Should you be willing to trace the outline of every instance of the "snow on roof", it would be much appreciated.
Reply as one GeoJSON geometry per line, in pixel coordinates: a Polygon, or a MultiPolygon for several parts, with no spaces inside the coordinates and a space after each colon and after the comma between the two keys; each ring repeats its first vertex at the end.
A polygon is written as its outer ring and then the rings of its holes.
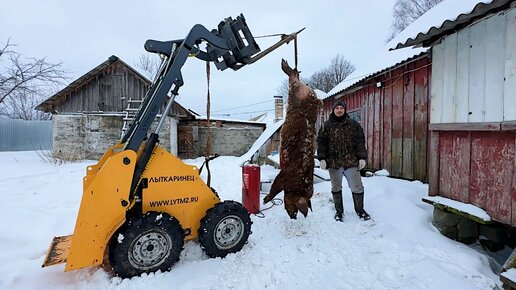
{"type": "Polygon", "coordinates": [[[267,112],[263,114],[258,118],[257,118],[253,121],[257,122],[264,123],[268,126],[273,124],[275,118],[274,113],[271,113],[267,112]]]}
{"type": "Polygon", "coordinates": [[[482,1],[476,0],[444,0],[426,12],[385,45],[377,54],[372,57],[365,63],[357,67],[357,69],[344,80],[329,92],[327,96],[333,96],[345,90],[372,75],[380,72],[426,52],[429,48],[412,48],[407,45],[403,48],[391,51],[389,50],[398,44],[398,48],[401,42],[405,41],[409,38],[429,31],[431,27],[435,26],[439,27],[446,21],[452,21],[458,18],[461,13],[469,13],[480,3],[486,3],[507,1],[511,0],[486,0],[482,1]]]}
{"type": "Polygon", "coordinates": [[[279,120],[279,121],[267,127],[260,136],[253,144],[247,153],[246,153],[240,157],[241,162],[240,163],[241,167],[246,161],[249,161],[253,156],[261,147],[276,131],[280,129],[284,121],[285,120],[279,120]]]}
{"type": "MultiPolygon", "coordinates": [[[[264,124],[264,122],[255,121],[251,121],[238,119],[220,118],[214,117],[210,117],[210,121],[220,121],[233,122],[240,123],[259,124],[264,124]]],[[[196,116],[196,120],[207,120],[207,116],[196,116]]]]}
{"type": "Polygon", "coordinates": [[[388,51],[389,44],[377,54],[368,60],[368,62],[360,66],[343,81],[334,88],[328,93],[329,98],[349,88],[355,84],[375,74],[394,66],[414,57],[426,52],[429,48],[408,48],[392,51],[388,51]]]}
{"type": "Polygon", "coordinates": [[[324,99],[328,97],[328,94],[323,91],[318,89],[314,89],[314,91],[316,94],[318,99],[324,99]]]}
{"type": "Polygon", "coordinates": [[[376,55],[367,62],[359,67],[350,75],[328,93],[328,96],[333,96],[347,89],[368,77],[392,67],[426,52],[429,48],[416,48],[411,46],[420,44],[440,36],[456,29],[490,13],[508,8],[515,0],[444,0],[429,10],[394,38],[376,55]]]}
{"type": "Polygon", "coordinates": [[[399,34],[390,41],[379,51],[365,62],[357,67],[355,71],[351,74],[343,81],[333,88],[327,95],[330,97],[335,95],[372,75],[403,62],[414,57],[426,52],[429,48],[406,48],[393,51],[388,51],[391,47],[403,40],[414,31],[420,31],[427,23],[420,21],[421,17],[420,17],[399,34]]]}
{"type": "Polygon", "coordinates": [[[403,31],[401,35],[402,37],[399,42],[393,43],[391,47],[394,49],[417,45],[450,31],[454,31],[459,25],[467,24],[496,10],[504,9],[510,5],[514,0],[486,0],[482,1],[476,0],[446,0],[441,2],[428,11],[417,20],[421,23],[420,29],[416,30],[403,31]]]}

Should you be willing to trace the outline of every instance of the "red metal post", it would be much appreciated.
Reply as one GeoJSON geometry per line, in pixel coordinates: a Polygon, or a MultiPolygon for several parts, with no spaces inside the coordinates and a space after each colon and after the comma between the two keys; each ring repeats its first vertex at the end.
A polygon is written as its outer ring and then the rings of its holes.
{"type": "Polygon", "coordinates": [[[255,214],[259,212],[260,206],[260,166],[253,164],[247,164],[242,167],[242,202],[243,206],[247,209],[249,213],[255,214]]]}

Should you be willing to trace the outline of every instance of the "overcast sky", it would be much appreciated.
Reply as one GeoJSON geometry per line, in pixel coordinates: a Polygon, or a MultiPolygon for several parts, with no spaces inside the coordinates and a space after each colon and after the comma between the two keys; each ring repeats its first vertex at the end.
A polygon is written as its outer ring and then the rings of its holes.
{"type": "MultiPolygon", "coordinates": [[[[287,1],[136,1],[117,1],[97,0],[93,1],[39,0],[0,0],[0,42],[5,44],[7,40],[17,45],[16,50],[28,57],[46,57],[49,62],[62,62],[73,80],[81,76],[114,54],[130,65],[134,67],[140,55],[147,52],[142,48],[147,39],[168,40],[184,38],[194,24],[202,24],[209,30],[216,28],[219,22],[230,16],[234,18],[241,13],[245,16],[248,25],[254,36],[294,32],[306,26],[298,40],[298,65],[303,77],[307,78],[313,73],[329,65],[331,58],[340,53],[357,67],[383,47],[391,25],[393,0],[353,1],[349,0],[287,1]]],[[[212,114],[232,114],[227,118],[246,119],[268,110],[273,110],[273,96],[277,94],[278,88],[286,77],[280,68],[281,57],[294,64],[294,49],[292,43],[278,49],[257,62],[235,72],[230,69],[220,72],[212,64],[210,89],[212,114]],[[224,109],[242,107],[235,110],[224,109]]],[[[207,92],[205,64],[196,58],[189,58],[183,68],[184,85],[181,89],[178,101],[184,106],[201,114],[206,115],[206,96],[207,92]]],[[[263,50],[280,39],[279,38],[259,38],[258,43],[263,50]]]]}

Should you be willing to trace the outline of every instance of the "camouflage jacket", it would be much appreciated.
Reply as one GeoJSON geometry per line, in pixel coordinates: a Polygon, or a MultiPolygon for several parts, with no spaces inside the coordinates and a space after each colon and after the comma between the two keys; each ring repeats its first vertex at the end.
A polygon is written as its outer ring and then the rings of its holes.
{"type": "Polygon", "coordinates": [[[358,167],[358,159],[367,159],[367,152],[365,144],[365,139],[363,130],[359,123],[345,114],[343,118],[337,118],[332,112],[330,117],[323,125],[319,132],[317,139],[317,155],[319,160],[326,160],[328,168],[333,168],[337,169],[341,167],[347,168],[352,167],[358,167]]]}

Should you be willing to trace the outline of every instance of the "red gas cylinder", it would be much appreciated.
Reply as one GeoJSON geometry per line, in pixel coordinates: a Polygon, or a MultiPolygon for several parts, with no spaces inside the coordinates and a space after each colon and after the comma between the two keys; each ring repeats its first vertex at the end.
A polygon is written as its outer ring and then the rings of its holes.
{"type": "Polygon", "coordinates": [[[247,209],[249,213],[255,214],[259,212],[260,206],[260,166],[253,164],[247,164],[242,167],[242,202],[243,206],[247,209]]]}

